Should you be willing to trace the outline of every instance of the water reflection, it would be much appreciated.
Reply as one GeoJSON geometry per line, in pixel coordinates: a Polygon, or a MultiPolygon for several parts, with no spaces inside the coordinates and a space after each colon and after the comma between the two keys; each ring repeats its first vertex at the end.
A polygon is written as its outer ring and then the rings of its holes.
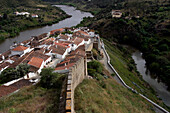
{"type": "Polygon", "coordinates": [[[39,28],[31,29],[21,32],[20,33],[19,35],[14,38],[10,38],[5,40],[4,42],[0,43],[0,53],[7,51],[13,43],[14,41],[18,42],[18,43],[28,39],[30,39],[31,36],[35,36],[39,35],[43,33],[46,33],[50,31],[58,28],[69,27],[75,26],[81,22],[84,17],[92,17],[94,16],[90,13],[84,12],[79,11],[81,10],[77,10],[73,7],[64,5],[57,5],[55,6],[59,7],[67,13],[67,14],[73,16],[70,18],[68,18],[64,20],[59,22],[59,23],[51,25],[52,26],[47,26],[39,28]]]}
{"type": "Polygon", "coordinates": [[[137,69],[143,77],[143,78],[157,93],[157,94],[163,101],[167,106],[170,106],[170,93],[168,90],[167,92],[167,87],[164,83],[160,82],[158,78],[152,74],[150,74],[150,73],[146,68],[146,62],[142,57],[142,53],[139,51],[135,51],[132,55],[132,57],[137,65],[137,69]]]}

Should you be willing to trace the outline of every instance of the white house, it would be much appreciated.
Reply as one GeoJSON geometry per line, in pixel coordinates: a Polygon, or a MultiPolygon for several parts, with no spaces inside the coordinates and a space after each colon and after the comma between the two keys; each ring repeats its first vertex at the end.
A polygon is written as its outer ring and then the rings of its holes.
{"type": "Polygon", "coordinates": [[[16,16],[25,16],[23,15],[29,16],[31,14],[27,12],[15,12],[16,16]]]}
{"type": "Polygon", "coordinates": [[[33,47],[31,50],[29,47],[21,46],[17,46],[17,47],[11,50],[11,56],[18,55],[22,56],[29,52],[33,50],[33,47]]]}
{"type": "Polygon", "coordinates": [[[32,14],[31,17],[33,18],[37,18],[40,17],[36,14],[32,14]]]}
{"type": "Polygon", "coordinates": [[[91,39],[89,38],[84,38],[84,43],[88,45],[89,44],[91,43],[91,39]]]}
{"type": "Polygon", "coordinates": [[[73,43],[77,46],[76,49],[80,46],[85,44],[85,42],[83,38],[75,37],[77,38],[73,39],[73,43]]]}
{"type": "Polygon", "coordinates": [[[88,33],[90,37],[94,37],[95,36],[95,32],[90,31],[89,33],[88,33]]]}
{"type": "Polygon", "coordinates": [[[112,12],[111,13],[113,18],[120,18],[122,16],[122,12],[119,10],[112,10],[112,12]]]}
{"type": "Polygon", "coordinates": [[[35,71],[39,73],[41,73],[41,71],[45,64],[44,60],[41,58],[36,57],[32,57],[32,58],[28,63],[29,66],[30,64],[30,71],[35,71]]]}
{"type": "Polygon", "coordinates": [[[61,34],[56,38],[59,38],[60,41],[69,41],[70,39],[70,37],[66,35],[61,34]]]}
{"type": "Polygon", "coordinates": [[[51,53],[50,53],[46,55],[51,55],[56,57],[54,58],[62,59],[66,58],[65,57],[68,53],[68,49],[65,47],[58,45],[54,45],[56,46],[51,46],[50,49],[52,50],[51,53]]]}

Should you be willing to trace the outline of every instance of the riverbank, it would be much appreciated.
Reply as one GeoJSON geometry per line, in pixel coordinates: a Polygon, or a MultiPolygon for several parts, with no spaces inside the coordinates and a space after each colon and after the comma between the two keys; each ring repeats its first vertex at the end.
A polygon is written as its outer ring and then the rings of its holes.
{"type": "Polygon", "coordinates": [[[166,105],[170,107],[170,93],[167,89],[167,86],[163,83],[157,80],[159,79],[155,78],[154,78],[146,67],[146,62],[144,58],[143,60],[142,53],[140,51],[136,50],[136,51],[132,53],[132,58],[134,59],[137,69],[140,73],[145,81],[155,90],[157,95],[166,105]]]}
{"type": "Polygon", "coordinates": [[[127,45],[121,45],[124,47],[129,51],[135,63],[137,71],[139,72],[142,77],[142,79],[146,82],[154,89],[155,93],[156,96],[163,101],[166,105],[170,107],[170,92],[168,90],[166,85],[160,81],[159,81],[157,77],[151,74],[149,70],[147,68],[145,59],[143,57],[143,53],[137,49],[131,46],[127,45]]]}
{"type": "MultiPolygon", "coordinates": [[[[48,25],[53,25],[51,24],[57,23],[60,21],[70,17],[70,16],[65,13],[64,11],[59,8],[51,6],[47,4],[47,5],[37,5],[30,7],[23,6],[21,7],[19,6],[15,8],[16,13],[13,10],[8,12],[9,13],[4,13],[2,17],[0,17],[0,26],[1,24],[0,33],[0,40],[1,42],[8,38],[12,38],[18,35],[19,35],[20,32],[23,31],[33,28],[40,27],[48,25]],[[19,11],[21,12],[18,12],[19,11]],[[24,11],[26,12],[23,12],[24,11]]],[[[2,13],[0,10],[0,14],[2,13]]]]}
{"type": "Polygon", "coordinates": [[[103,39],[105,44],[105,47],[109,55],[111,60],[111,64],[115,67],[116,70],[128,86],[132,87],[134,89],[138,92],[144,95],[159,105],[168,110],[170,110],[170,108],[163,103],[156,95],[156,93],[153,88],[151,88],[149,84],[145,82],[140,74],[137,70],[135,66],[135,63],[132,58],[130,52],[129,52],[124,48],[118,44],[109,42],[105,39],[103,39]]]}
{"type": "Polygon", "coordinates": [[[55,5],[60,8],[62,9],[60,10],[63,10],[66,14],[71,16],[71,18],[67,18],[64,20],[57,22],[59,23],[53,24],[50,26],[46,26],[38,28],[26,30],[22,32],[19,33],[19,35],[13,38],[9,38],[4,41],[2,42],[4,43],[0,43],[0,53],[2,53],[6,51],[10,48],[11,44],[12,46],[14,41],[15,42],[19,43],[25,40],[27,40],[31,38],[33,36],[37,36],[41,34],[46,33],[52,30],[66,27],[70,27],[75,26],[80,23],[83,19],[85,17],[93,17],[93,15],[89,13],[80,11],[75,9],[74,7],[62,5],[55,5]]]}
{"type": "Polygon", "coordinates": [[[102,8],[90,7],[87,8],[87,6],[88,6],[86,2],[82,1],[80,2],[84,2],[83,3],[71,1],[67,2],[62,2],[64,1],[60,2],[46,2],[53,5],[54,4],[62,5],[66,5],[71,6],[76,8],[76,10],[80,10],[84,12],[88,12],[94,15],[95,15],[100,12],[102,8]],[[85,5],[82,5],[83,4],[85,5]]]}

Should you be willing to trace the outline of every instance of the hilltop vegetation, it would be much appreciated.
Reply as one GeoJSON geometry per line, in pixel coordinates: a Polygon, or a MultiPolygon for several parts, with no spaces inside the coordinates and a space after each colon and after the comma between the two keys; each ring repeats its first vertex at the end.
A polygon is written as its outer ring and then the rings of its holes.
{"type": "Polygon", "coordinates": [[[41,0],[0,0],[0,4],[1,2],[0,7],[2,9],[11,8],[15,8],[19,6],[36,6],[36,4],[40,3],[41,0]]]}
{"type": "MultiPolygon", "coordinates": [[[[101,37],[105,38],[111,42],[122,44],[127,44],[139,49],[144,53],[143,55],[146,61],[146,65],[153,75],[160,80],[168,85],[168,89],[170,89],[170,72],[169,68],[170,64],[170,27],[170,1],[166,0],[128,0],[117,0],[119,1],[109,0],[105,1],[99,0],[92,0],[91,2],[86,0],[81,1],[77,0],[70,1],[64,1],[68,4],[72,4],[78,8],[84,10],[93,12],[96,16],[93,18],[84,18],[84,21],[77,26],[86,26],[92,29],[97,30],[101,37]],[[111,9],[120,9],[123,13],[122,18],[112,18],[111,13],[111,9]]],[[[55,0],[59,3],[63,3],[63,1],[55,0]]]]}
{"type": "Polygon", "coordinates": [[[19,32],[25,30],[29,28],[47,25],[51,25],[54,23],[56,23],[68,17],[68,15],[57,7],[53,7],[50,5],[46,3],[40,1],[32,0],[0,0],[1,4],[0,5],[0,41],[10,37],[13,37],[19,34],[19,32]],[[14,13],[17,12],[27,12],[31,14],[27,16],[26,15],[22,16],[18,16],[14,13]],[[38,15],[38,17],[32,17],[32,14],[38,15]]]}

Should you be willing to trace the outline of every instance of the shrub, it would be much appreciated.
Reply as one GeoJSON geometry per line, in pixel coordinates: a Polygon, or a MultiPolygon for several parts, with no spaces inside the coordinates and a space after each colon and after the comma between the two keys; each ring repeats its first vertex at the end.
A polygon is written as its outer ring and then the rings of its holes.
{"type": "Polygon", "coordinates": [[[41,79],[40,83],[42,87],[49,89],[52,88],[58,88],[62,86],[63,81],[65,78],[66,77],[61,74],[53,72],[55,70],[51,68],[46,68],[41,70],[43,71],[40,73],[41,79]]]}
{"type": "Polygon", "coordinates": [[[12,80],[17,79],[26,75],[29,71],[29,66],[25,64],[21,64],[19,65],[15,68],[8,68],[3,71],[0,76],[0,83],[2,84],[8,82],[12,80]]]}
{"type": "Polygon", "coordinates": [[[94,69],[96,72],[101,73],[102,73],[103,69],[103,65],[99,62],[95,60],[88,63],[88,68],[94,69]]]}

